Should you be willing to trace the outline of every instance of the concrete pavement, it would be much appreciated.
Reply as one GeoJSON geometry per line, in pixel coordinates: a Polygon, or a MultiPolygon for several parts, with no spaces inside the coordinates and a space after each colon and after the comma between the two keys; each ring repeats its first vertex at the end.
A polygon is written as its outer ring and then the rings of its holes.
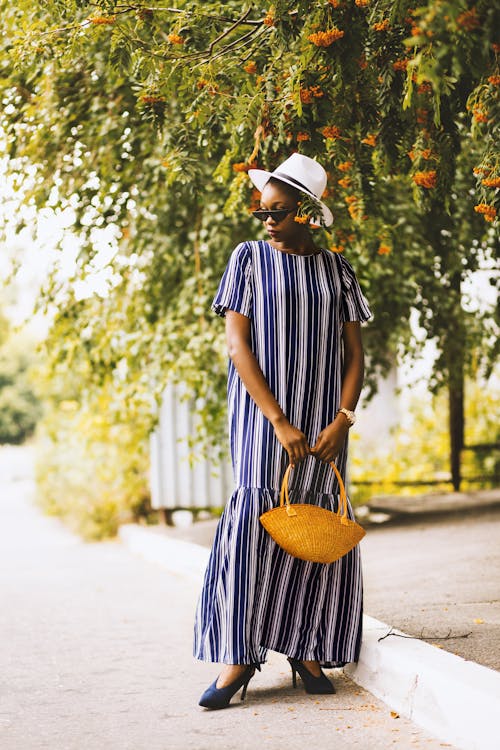
{"type": "MultiPolygon", "coordinates": [[[[493,670],[499,665],[500,621],[500,598],[498,594],[500,575],[500,491],[488,491],[478,495],[428,496],[413,499],[401,510],[378,505],[368,516],[378,518],[382,512],[391,520],[383,525],[368,521],[369,532],[362,542],[366,611],[375,617],[365,616],[363,646],[359,664],[345,669],[352,678],[388,703],[396,712],[411,718],[437,736],[467,750],[498,750],[496,718],[500,708],[500,673],[493,670]]],[[[186,528],[124,526],[120,531],[121,539],[135,552],[195,581],[200,585],[216,523],[211,519],[186,528]]]]}
{"type": "Polygon", "coordinates": [[[55,520],[42,516],[31,503],[34,489],[25,455],[13,449],[0,450],[1,477],[0,521],[0,747],[5,750],[214,750],[249,749],[280,750],[291,743],[330,747],[334,743],[343,750],[375,750],[448,747],[405,719],[392,716],[389,708],[338,671],[333,672],[337,687],[336,696],[309,696],[301,689],[294,691],[285,658],[276,654],[250,684],[247,700],[221,712],[207,712],[197,706],[198,697],[216,674],[217,666],[195,662],[191,655],[191,633],[198,588],[187,576],[169,574],[161,566],[137,558],[120,542],[84,543],[55,520]]]}
{"type": "Polygon", "coordinates": [[[363,548],[366,610],[375,617],[407,633],[459,656],[500,671],[500,506],[472,515],[451,514],[448,518],[440,516],[430,520],[428,516],[415,516],[411,525],[376,528],[369,531],[363,548]]]}

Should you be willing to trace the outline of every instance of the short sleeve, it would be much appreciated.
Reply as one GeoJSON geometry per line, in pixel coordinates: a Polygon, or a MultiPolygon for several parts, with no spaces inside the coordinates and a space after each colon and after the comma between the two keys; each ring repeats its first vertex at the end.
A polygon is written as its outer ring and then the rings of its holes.
{"type": "Polygon", "coordinates": [[[340,265],[339,268],[341,276],[342,296],[342,300],[341,313],[343,322],[353,322],[357,321],[364,322],[371,318],[372,314],[367,301],[362,292],[354,271],[350,264],[343,255],[337,254],[336,256],[340,265]]]}
{"type": "Polygon", "coordinates": [[[248,243],[241,243],[234,250],[223,275],[217,292],[212,303],[212,308],[220,317],[225,317],[226,310],[231,310],[252,318],[252,275],[251,250],[248,243]]]}

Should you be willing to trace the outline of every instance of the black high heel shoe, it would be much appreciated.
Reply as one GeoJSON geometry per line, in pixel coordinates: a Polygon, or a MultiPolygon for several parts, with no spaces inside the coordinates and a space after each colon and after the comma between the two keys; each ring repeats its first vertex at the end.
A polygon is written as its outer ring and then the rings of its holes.
{"type": "Polygon", "coordinates": [[[242,702],[245,698],[249,681],[254,675],[256,670],[261,671],[260,664],[252,664],[247,666],[244,672],[234,681],[230,685],[220,688],[216,688],[217,679],[207,689],[200,698],[199,705],[206,708],[215,709],[222,709],[228,707],[232,698],[242,686],[243,690],[241,696],[242,702]]]}
{"type": "Polygon", "coordinates": [[[315,676],[303,665],[301,661],[288,657],[292,672],[293,687],[297,688],[296,675],[297,671],[304,684],[306,692],[310,694],[333,694],[336,692],[333,684],[322,671],[319,677],[315,676]]]}

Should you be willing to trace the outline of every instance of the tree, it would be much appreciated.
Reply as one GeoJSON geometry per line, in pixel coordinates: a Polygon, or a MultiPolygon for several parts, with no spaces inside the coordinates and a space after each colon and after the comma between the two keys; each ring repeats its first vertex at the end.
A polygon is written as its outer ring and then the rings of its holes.
{"type": "Polygon", "coordinates": [[[34,343],[28,339],[26,334],[13,337],[8,319],[0,311],[0,443],[21,444],[33,434],[37,422],[41,415],[41,407],[28,373],[34,362],[34,343]]]}
{"type": "Polygon", "coordinates": [[[459,452],[463,441],[463,374],[473,358],[487,374],[492,365],[491,315],[465,312],[461,284],[498,245],[499,164],[498,160],[499,10],[486,1],[341,0],[264,4],[197,2],[131,3],[48,0],[42,3],[2,3],[4,53],[2,62],[3,128],[14,171],[26,161],[37,165],[37,178],[27,198],[40,206],[75,207],[75,229],[86,241],[78,259],[78,276],[90,275],[96,250],[92,242],[92,226],[116,225],[119,249],[110,263],[114,272],[108,296],[77,300],[71,283],[58,287],[55,276],[45,290],[45,299],[57,299],[59,313],[49,343],[55,365],[79,370],[86,389],[114,386],[122,419],[137,401],[160,394],[167,378],[186,380],[200,400],[204,428],[216,441],[221,433],[224,352],[219,327],[206,312],[230,248],[250,231],[248,206],[254,198],[245,173],[251,165],[272,166],[295,149],[318,158],[330,172],[330,193],[326,197],[337,219],[328,244],[352,257],[375,314],[369,338],[372,372],[389,368],[389,352],[415,350],[408,321],[415,307],[428,336],[437,342],[439,353],[431,386],[449,388],[454,485],[460,484],[459,452]]]}

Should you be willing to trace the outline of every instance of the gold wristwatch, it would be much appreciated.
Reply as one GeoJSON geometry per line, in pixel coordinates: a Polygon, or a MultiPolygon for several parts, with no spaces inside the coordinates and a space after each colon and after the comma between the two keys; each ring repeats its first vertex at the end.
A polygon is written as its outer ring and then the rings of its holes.
{"type": "Polygon", "coordinates": [[[347,420],[349,428],[353,426],[356,420],[356,417],[355,412],[343,407],[338,410],[337,414],[341,413],[344,414],[347,420]]]}

